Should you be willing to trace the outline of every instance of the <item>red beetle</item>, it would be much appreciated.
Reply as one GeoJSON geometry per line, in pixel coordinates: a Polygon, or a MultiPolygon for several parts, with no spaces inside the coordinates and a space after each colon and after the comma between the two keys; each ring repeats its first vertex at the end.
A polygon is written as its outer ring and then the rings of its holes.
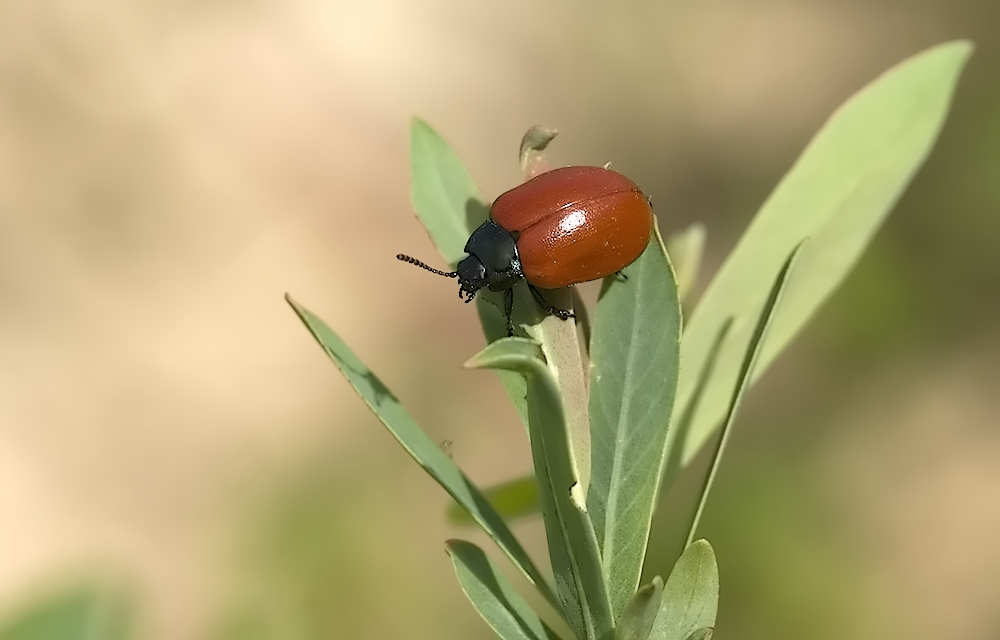
{"type": "Polygon", "coordinates": [[[446,277],[458,278],[460,286],[459,296],[470,302],[480,288],[487,287],[492,291],[503,291],[508,334],[513,335],[511,316],[513,301],[512,287],[522,279],[526,280],[536,300],[549,312],[563,319],[573,317],[569,311],[557,309],[546,303],[536,288],[554,289],[598,279],[620,271],[637,259],[648,243],[653,225],[653,214],[648,199],[630,179],[614,171],[597,167],[578,166],[561,168],[546,172],[500,195],[492,205],[489,218],[472,233],[464,249],[468,254],[453,272],[440,271],[401,253],[397,258],[446,277]]]}

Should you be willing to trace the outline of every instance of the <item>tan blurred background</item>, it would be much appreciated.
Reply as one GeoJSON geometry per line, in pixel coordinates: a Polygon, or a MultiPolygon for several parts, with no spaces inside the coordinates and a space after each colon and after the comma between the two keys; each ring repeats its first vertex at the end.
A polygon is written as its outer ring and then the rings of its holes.
{"type": "MultiPolygon", "coordinates": [[[[398,251],[436,258],[408,203],[408,120],[413,113],[427,117],[459,150],[489,199],[517,182],[516,143],[529,124],[542,123],[563,130],[551,155],[556,164],[613,164],[652,194],[666,233],[703,219],[709,230],[706,282],[765,196],[833,108],[875,75],[905,57],[942,40],[968,36],[978,43],[939,146],[851,279],[751,397],[709,505],[704,531],[716,546],[723,578],[718,638],[995,638],[1000,636],[1000,34],[1000,5],[989,0],[741,1],[666,3],[250,0],[144,1],[0,0],[0,612],[11,612],[34,595],[94,575],[122,580],[135,591],[135,636],[150,639],[491,638],[453,579],[441,540],[461,534],[442,520],[446,497],[401,451],[327,362],[281,299],[288,290],[326,319],[401,398],[436,440],[452,440],[455,459],[484,485],[530,469],[522,430],[491,374],[461,371],[460,364],[481,346],[474,313],[455,299],[454,287],[393,260],[398,251]]],[[[516,528],[536,554],[544,551],[540,523],[531,520],[516,528]]],[[[648,572],[668,572],[657,521],[648,572]]]]}

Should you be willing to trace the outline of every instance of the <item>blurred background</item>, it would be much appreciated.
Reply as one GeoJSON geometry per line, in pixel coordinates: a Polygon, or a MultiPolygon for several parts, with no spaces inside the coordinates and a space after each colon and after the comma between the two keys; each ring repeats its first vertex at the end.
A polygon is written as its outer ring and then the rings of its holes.
{"type": "MultiPolygon", "coordinates": [[[[425,116],[457,148],[489,199],[518,183],[517,146],[524,129],[537,122],[562,130],[549,155],[554,164],[612,164],[652,195],[665,234],[702,220],[709,230],[703,287],[778,179],[837,104],[888,67],[939,41],[966,36],[977,44],[938,147],[849,280],[750,396],[708,506],[703,532],[717,548],[722,582],[718,639],[997,638],[1000,634],[1000,104],[1000,4],[986,0],[916,0],[500,3],[303,0],[124,1],[5,0],[0,11],[0,618],[9,620],[35,599],[95,581],[129,593],[133,637],[147,639],[492,638],[458,587],[441,543],[447,537],[483,537],[445,522],[446,496],[405,454],[355,396],[281,299],[288,291],[329,322],[398,395],[435,440],[451,440],[454,459],[482,486],[506,480],[531,469],[523,430],[493,374],[460,369],[482,343],[474,311],[458,302],[453,286],[394,260],[397,251],[438,261],[409,204],[408,125],[412,114],[425,116]]],[[[668,573],[662,522],[656,521],[647,573],[668,573]]],[[[515,527],[532,553],[545,553],[537,517],[515,527]]]]}

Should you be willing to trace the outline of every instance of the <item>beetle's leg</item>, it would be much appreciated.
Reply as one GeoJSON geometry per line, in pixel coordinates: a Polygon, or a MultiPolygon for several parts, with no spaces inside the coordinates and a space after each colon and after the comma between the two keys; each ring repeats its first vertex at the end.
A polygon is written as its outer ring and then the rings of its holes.
{"type": "Polygon", "coordinates": [[[506,324],[508,337],[514,337],[514,330],[512,321],[513,299],[513,287],[504,290],[504,311],[506,319],[506,324]]]}
{"type": "Polygon", "coordinates": [[[620,270],[614,273],[615,276],[620,278],[624,281],[628,281],[628,276],[625,274],[623,270],[620,270]]]}
{"type": "Polygon", "coordinates": [[[534,298],[543,309],[551,315],[553,315],[564,321],[570,318],[576,318],[576,315],[572,312],[567,310],[559,309],[553,306],[546,301],[536,287],[529,284],[529,288],[534,298]]]}

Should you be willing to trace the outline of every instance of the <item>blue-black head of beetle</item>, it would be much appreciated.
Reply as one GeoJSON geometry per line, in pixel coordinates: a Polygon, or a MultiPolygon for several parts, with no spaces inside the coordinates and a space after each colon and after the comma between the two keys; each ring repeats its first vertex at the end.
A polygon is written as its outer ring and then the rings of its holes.
{"type": "MultiPolygon", "coordinates": [[[[459,279],[459,296],[467,303],[473,300],[477,292],[484,287],[495,292],[504,292],[504,308],[508,335],[513,336],[512,314],[514,285],[525,277],[518,252],[515,235],[503,228],[492,219],[488,219],[471,234],[463,250],[469,255],[458,263],[456,271],[448,272],[435,269],[416,259],[402,254],[397,254],[397,259],[410,263],[436,274],[459,279]]],[[[529,287],[537,302],[548,312],[565,320],[575,316],[571,312],[555,308],[548,304],[534,286],[529,283],[529,287]]]]}
{"type": "Polygon", "coordinates": [[[473,300],[477,292],[484,287],[492,291],[505,291],[510,289],[524,277],[514,235],[489,218],[473,232],[466,244],[464,250],[469,255],[458,263],[456,271],[446,272],[435,269],[418,260],[402,254],[396,255],[399,260],[405,261],[445,277],[458,278],[460,287],[458,296],[468,302],[473,300]]]}

